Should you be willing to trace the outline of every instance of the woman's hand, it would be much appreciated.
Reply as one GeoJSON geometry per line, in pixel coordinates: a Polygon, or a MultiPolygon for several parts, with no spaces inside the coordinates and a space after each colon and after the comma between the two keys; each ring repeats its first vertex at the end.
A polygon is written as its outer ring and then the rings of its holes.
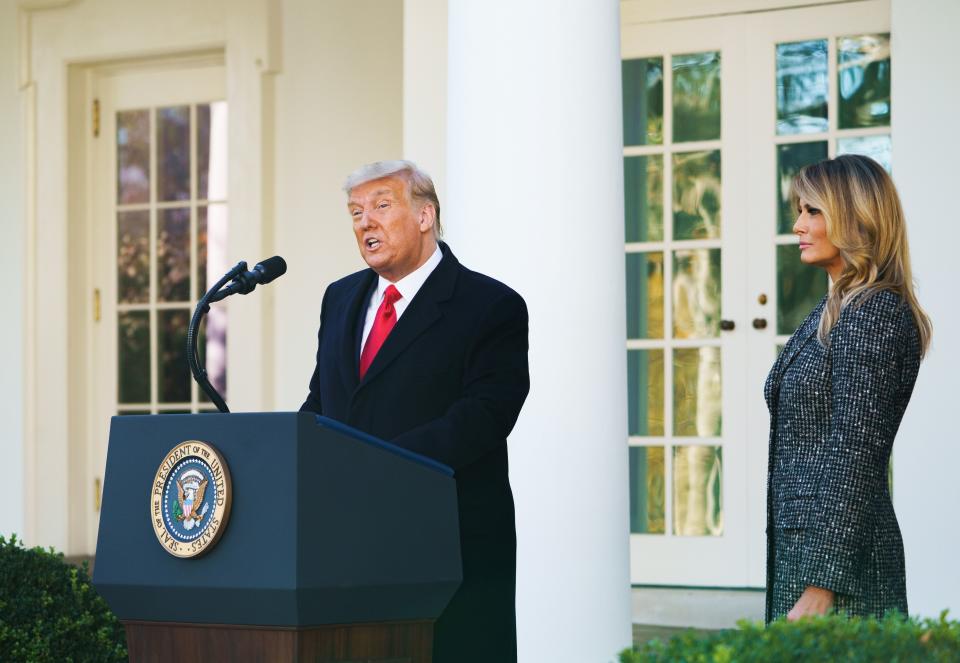
{"type": "Polygon", "coordinates": [[[824,615],[828,613],[833,606],[835,596],[833,591],[813,586],[808,586],[803,593],[787,616],[788,621],[795,621],[805,616],[814,615],[824,615]]]}

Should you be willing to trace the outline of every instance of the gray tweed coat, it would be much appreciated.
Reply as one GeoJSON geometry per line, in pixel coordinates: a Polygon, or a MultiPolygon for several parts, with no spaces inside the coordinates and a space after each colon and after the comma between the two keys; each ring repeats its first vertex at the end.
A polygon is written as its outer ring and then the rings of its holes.
{"type": "Polygon", "coordinates": [[[765,397],[771,416],[768,470],[766,621],[786,615],[808,585],[826,588],[836,592],[835,611],[850,615],[880,615],[892,609],[907,614],[903,543],[888,489],[887,470],[894,438],[913,389],[920,362],[921,346],[912,312],[898,295],[886,290],[843,308],[824,348],[815,335],[826,297],[810,314],[786,344],[766,380],[765,397]]]}

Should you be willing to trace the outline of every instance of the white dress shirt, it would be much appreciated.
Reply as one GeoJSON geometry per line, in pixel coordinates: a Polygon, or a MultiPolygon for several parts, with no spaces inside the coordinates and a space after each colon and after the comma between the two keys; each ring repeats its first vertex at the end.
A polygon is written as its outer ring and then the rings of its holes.
{"type": "Polygon", "coordinates": [[[401,295],[401,299],[393,303],[398,321],[426,280],[442,260],[442,252],[438,244],[434,252],[426,262],[417,269],[393,284],[383,277],[379,275],[377,287],[370,299],[366,313],[361,348],[365,345],[375,320],[377,311],[382,303],[387,287],[394,285],[401,295]]]}

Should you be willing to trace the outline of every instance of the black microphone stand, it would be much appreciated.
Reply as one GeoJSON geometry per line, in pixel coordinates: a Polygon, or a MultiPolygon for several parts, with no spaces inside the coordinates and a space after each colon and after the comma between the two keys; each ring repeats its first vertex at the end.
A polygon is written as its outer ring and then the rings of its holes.
{"type": "Polygon", "coordinates": [[[194,312],[187,334],[187,359],[193,377],[201,388],[211,399],[221,413],[229,413],[229,410],[222,396],[209,381],[205,368],[200,365],[198,357],[198,345],[199,327],[203,317],[210,309],[210,299],[230,281],[247,272],[247,265],[246,261],[241,261],[217,282],[200,300],[194,312]]]}

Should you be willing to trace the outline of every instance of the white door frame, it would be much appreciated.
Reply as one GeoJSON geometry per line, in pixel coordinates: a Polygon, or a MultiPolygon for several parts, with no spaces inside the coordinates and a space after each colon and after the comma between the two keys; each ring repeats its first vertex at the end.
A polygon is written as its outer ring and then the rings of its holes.
{"type": "MultiPolygon", "coordinates": [[[[722,384],[723,512],[723,533],[719,536],[676,536],[672,534],[672,460],[670,452],[665,453],[666,505],[666,532],[662,534],[631,534],[631,582],[635,584],[660,584],[714,586],[738,586],[746,584],[748,568],[746,558],[748,495],[745,406],[736,395],[743,392],[745,376],[741,368],[746,361],[744,288],[746,275],[737,267],[745,261],[745,221],[742,209],[748,196],[742,171],[731,159],[732,146],[744,142],[748,128],[745,119],[732,110],[736,105],[729,90],[744,86],[745,67],[743,51],[737,37],[737,20],[724,18],[666,23],[629,25],[622,28],[622,59],[664,56],[664,73],[669,76],[670,55],[711,51],[721,51],[721,248],[721,317],[736,321],[736,330],[720,332],[722,384]]],[[[664,140],[670,133],[672,106],[668,77],[664,85],[664,140]]],[[[668,215],[673,205],[672,182],[665,157],[664,210],[668,215]]],[[[671,438],[651,439],[653,445],[700,444],[696,438],[671,438]]],[[[671,418],[671,388],[667,379],[664,417],[671,418]]],[[[678,151],[704,149],[697,143],[673,144],[678,151]]],[[[668,250],[664,257],[664,271],[672,269],[672,257],[668,250]]],[[[676,343],[683,347],[700,345],[693,340],[676,343]]],[[[664,352],[664,365],[672,361],[670,350],[664,352]]],[[[665,309],[672,294],[664,289],[665,309]]],[[[671,334],[669,328],[665,334],[668,345],[671,334]]],[[[702,443],[715,444],[707,437],[702,443]]]]}
{"type": "MultiPolygon", "coordinates": [[[[777,43],[890,31],[890,0],[867,0],[863,2],[780,9],[776,11],[629,24],[622,27],[622,55],[624,59],[716,50],[722,50],[722,203],[723,207],[722,302],[723,317],[735,321],[736,330],[721,333],[723,354],[724,500],[725,529],[723,537],[671,537],[667,535],[631,535],[631,576],[633,584],[650,584],[743,587],[762,587],[765,583],[766,478],[769,419],[762,393],[767,373],[775,358],[776,332],[776,291],[775,222],[778,206],[773,183],[777,167],[775,155],[776,90],[775,47],[777,43]],[[752,329],[751,321],[755,318],[767,318],[768,324],[765,330],[752,329]],[[759,293],[769,296],[766,305],[759,304],[759,293]],[[720,538],[734,538],[732,545],[724,546],[720,538]]],[[[831,61],[829,71],[830,99],[836,99],[836,65],[831,61]]],[[[671,92],[664,87],[665,134],[671,92]]],[[[836,127],[836,109],[832,107],[831,138],[836,127]]],[[[667,518],[669,522],[671,496],[667,493],[667,518]]],[[[672,202],[670,195],[665,193],[665,205],[672,202]]],[[[673,185],[665,179],[664,190],[673,185]]],[[[669,454],[665,470],[670,471],[669,454]]]]}
{"type": "MultiPolygon", "coordinates": [[[[88,458],[88,481],[97,486],[102,482],[106,456],[110,418],[117,413],[118,351],[117,310],[117,159],[116,116],[118,111],[195,104],[223,100],[226,95],[222,52],[106,66],[85,70],[89,83],[85,86],[98,102],[99,137],[89,139],[92,169],[98,177],[89,182],[92,198],[86,245],[91,259],[89,272],[98,297],[99,320],[88,325],[90,339],[88,356],[96,370],[89,371],[88,390],[90,405],[88,458]]],[[[91,519],[87,513],[89,534],[87,541],[90,549],[96,546],[99,504],[91,519]]],[[[150,179],[154,181],[158,174],[154,168],[150,179]]],[[[195,270],[196,263],[191,258],[191,271],[195,270]]],[[[151,361],[157,353],[151,349],[151,361]]],[[[91,508],[84,502],[83,509],[91,508]]]]}
{"type": "MultiPolygon", "coordinates": [[[[748,475],[753,481],[757,477],[766,477],[769,424],[769,415],[763,396],[763,384],[776,356],[775,349],[778,339],[783,343],[787,337],[777,336],[776,223],[778,204],[774,183],[777,166],[774,139],[776,135],[776,102],[775,91],[776,71],[775,44],[825,38],[832,43],[828,63],[828,84],[830,104],[829,156],[835,156],[835,133],[837,125],[837,73],[833,42],[837,36],[891,32],[889,0],[871,0],[863,2],[802,8],[741,18],[751,51],[759,55],[749,58],[748,80],[769,82],[771,94],[764,94],[762,85],[755,86],[748,95],[747,113],[750,129],[746,160],[748,182],[754,183],[746,209],[749,228],[747,254],[752,258],[746,262],[748,290],[744,293],[748,309],[747,319],[766,318],[769,325],[762,331],[750,329],[751,337],[747,368],[748,442],[750,448],[748,475]],[[762,293],[767,295],[767,305],[761,305],[757,297],[762,293]]],[[[751,510],[749,530],[750,586],[765,585],[766,513],[765,508],[751,510]]],[[[764,479],[758,499],[765,506],[766,484],[764,479]]],[[[797,138],[812,141],[817,134],[808,134],[797,138]]],[[[873,129],[854,133],[876,133],[873,129]]]]}
{"type": "MultiPolygon", "coordinates": [[[[90,526],[80,515],[94,498],[86,462],[74,462],[87,456],[90,443],[89,398],[90,374],[98,368],[88,365],[92,296],[89,247],[77,244],[70,232],[90,227],[89,200],[84,200],[84,184],[72,176],[90,159],[85,136],[89,116],[76,99],[84,94],[82,71],[105,62],[163,57],[218,49],[225,54],[228,104],[231,110],[229,133],[231,212],[230,254],[256,259],[270,253],[271,138],[268,127],[273,101],[271,76],[279,70],[279,7],[268,0],[240,0],[227,4],[172,0],[162,3],[128,3],[109,0],[86,0],[82,2],[20,2],[21,84],[24,99],[27,139],[25,368],[24,501],[26,506],[24,540],[29,544],[51,545],[68,554],[91,554],[90,526]]],[[[227,362],[236,368],[227,373],[233,408],[244,410],[270,409],[273,380],[266,302],[260,297],[235,310],[231,319],[239,333],[232,335],[227,362]]]]}

